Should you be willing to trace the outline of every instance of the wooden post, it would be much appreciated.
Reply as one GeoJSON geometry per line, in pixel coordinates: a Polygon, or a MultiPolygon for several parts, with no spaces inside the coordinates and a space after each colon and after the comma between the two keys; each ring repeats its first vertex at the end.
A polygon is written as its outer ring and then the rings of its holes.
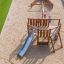
{"type": "MultiPolygon", "coordinates": [[[[39,43],[39,29],[37,29],[37,46],[39,43]]],[[[36,19],[36,25],[38,28],[38,19],[36,19]]]]}
{"type": "Polygon", "coordinates": [[[28,19],[27,26],[28,34],[29,36],[29,25],[28,27],[29,23],[29,17],[28,19]]]}
{"type": "Polygon", "coordinates": [[[37,30],[37,46],[39,43],[39,30],[37,30]]]}
{"type": "MultiPolygon", "coordinates": [[[[42,28],[42,19],[40,19],[40,25],[42,28]]],[[[40,37],[42,37],[42,30],[40,30],[40,37]]]]}
{"type": "MultiPolygon", "coordinates": [[[[54,44],[52,39],[53,38],[49,37],[50,38],[53,50],[54,53],[55,51],[54,44]]],[[[49,31],[49,36],[51,33],[51,28],[49,31]]]]}
{"type": "Polygon", "coordinates": [[[34,21],[35,23],[34,19],[35,20],[34,18],[32,21],[33,23],[33,27],[34,25],[34,21]]]}
{"type": "Polygon", "coordinates": [[[58,33],[61,45],[61,48],[63,48],[62,42],[61,38],[60,33],[58,33]]]}
{"type": "Polygon", "coordinates": [[[61,46],[62,49],[63,47],[61,37],[60,33],[61,23],[59,18],[58,27],[59,25],[59,30],[58,35],[60,40],[61,46]]]}

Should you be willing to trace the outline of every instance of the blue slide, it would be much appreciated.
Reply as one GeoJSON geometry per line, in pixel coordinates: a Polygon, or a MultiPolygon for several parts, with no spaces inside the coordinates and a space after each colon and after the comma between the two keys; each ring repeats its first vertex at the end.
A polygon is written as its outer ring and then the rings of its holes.
{"type": "Polygon", "coordinates": [[[22,48],[19,49],[21,50],[19,50],[17,55],[21,57],[23,57],[25,54],[28,48],[32,42],[33,40],[34,34],[32,32],[26,39],[22,48]]]}

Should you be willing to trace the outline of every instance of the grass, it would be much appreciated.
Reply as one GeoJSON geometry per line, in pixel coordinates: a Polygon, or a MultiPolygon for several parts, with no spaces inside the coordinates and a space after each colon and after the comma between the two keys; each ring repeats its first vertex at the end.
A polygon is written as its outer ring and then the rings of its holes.
{"type": "Polygon", "coordinates": [[[0,32],[1,32],[4,24],[9,10],[12,0],[0,0],[0,32]]]}

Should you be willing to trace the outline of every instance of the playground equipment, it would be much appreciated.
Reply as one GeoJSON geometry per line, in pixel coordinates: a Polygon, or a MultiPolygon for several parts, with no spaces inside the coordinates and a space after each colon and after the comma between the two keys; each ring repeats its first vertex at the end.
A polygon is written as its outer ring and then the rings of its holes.
{"type": "Polygon", "coordinates": [[[18,53],[18,56],[22,56],[20,57],[24,56],[24,55],[26,52],[28,48],[32,42],[34,37],[34,33],[33,32],[29,34],[26,39],[22,48],[21,47],[18,53]]]}
{"type": "MultiPolygon", "coordinates": [[[[62,48],[63,47],[62,44],[61,35],[60,37],[60,32],[61,24],[60,19],[46,19],[46,14],[43,13],[46,11],[43,11],[44,9],[43,7],[42,13],[42,18],[28,18],[27,28],[28,34],[27,38],[26,39],[22,48],[19,49],[21,50],[19,50],[17,55],[21,57],[23,57],[28,49],[30,45],[34,39],[34,36],[36,36],[37,40],[36,38],[37,42],[37,45],[49,45],[50,42],[52,44],[53,52],[55,52],[54,44],[55,44],[58,39],[58,36],[60,41],[61,47],[62,48]],[[52,21],[57,21],[57,25],[56,26],[52,25],[51,26],[51,22],[54,22],[52,21]]],[[[37,1],[42,2],[42,0],[35,0],[31,5],[32,8],[34,5],[41,5],[39,4],[35,4],[37,1]]],[[[48,0],[47,0],[43,2],[46,2],[47,1],[48,4],[48,0]]]]}
{"type": "MultiPolygon", "coordinates": [[[[61,49],[63,47],[62,44],[60,33],[61,24],[60,19],[32,19],[34,18],[31,19],[30,17],[28,20],[27,26],[28,30],[28,34],[33,31],[32,29],[38,30],[36,32],[37,36],[36,34],[37,38],[37,45],[48,45],[50,42],[51,41],[53,49],[54,53],[55,51],[54,46],[54,42],[56,42],[58,38],[59,37],[61,45],[61,49]],[[53,22],[53,20],[55,21],[56,20],[57,21],[57,25],[56,26],[52,25],[54,26],[50,25],[50,22],[48,21],[52,20],[50,21],[53,22]],[[40,39],[42,36],[42,41],[40,41],[40,39]],[[46,40],[46,41],[45,42],[45,40],[46,40]]],[[[35,34],[35,31],[34,32],[35,34]]]]}
{"type": "Polygon", "coordinates": [[[31,4],[30,6],[31,8],[36,5],[41,5],[41,7],[45,7],[50,11],[53,7],[53,5],[51,1],[47,0],[34,0],[31,4]]]}
{"type": "Polygon", "coordinates": [[[21,47],[18,53],[18,56],[23,57],[28,49],[30,45],[34,39],[35,34],[36,35],[37,41],[37,45],[49,45],[50,42],[52,44],[53,52],[55,52],[54,44],[55,44],[58,39],[58,36],[60,41],[61,47],[62,48],[63,47],[61,38],[60,34],[60,30],[61,26],[60,19],[35,19],[31,18],[33,19],[29,18],[28,19],[27,27],[28,33],[28,35],[26,39],[22,48],[21,47]],[[58,21],[57,25],[55,26],[50,25],[49,20],[51,20],[51,21],[53,20],[56,21],[54,20],[58,21]],[[40,37],[42,40],[43,41],[40,41],[40,37]]]}

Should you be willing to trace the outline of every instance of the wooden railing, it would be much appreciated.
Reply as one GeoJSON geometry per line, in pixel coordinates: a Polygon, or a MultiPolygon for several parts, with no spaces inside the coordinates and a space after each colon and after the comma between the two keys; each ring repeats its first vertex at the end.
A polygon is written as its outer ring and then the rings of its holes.
{"type": "Polygon", "coordinates": [[[53,21],[57,20],[58,21],[58,25],[60,25],[61,27],[60,19],[38,19],[28,18],[27,28],[28,32],[28,35],[32,30],[33,29],[38,30],[38,32],[39,36],[43,36],[41,35],[45,36],[46,34],[45,30],[41,30],[44,28],[42,27],[49,27],[50,22],[49,21],[55,20],[53,21]],[[41,27],[42,29],[40,29],[41,27]]]}

